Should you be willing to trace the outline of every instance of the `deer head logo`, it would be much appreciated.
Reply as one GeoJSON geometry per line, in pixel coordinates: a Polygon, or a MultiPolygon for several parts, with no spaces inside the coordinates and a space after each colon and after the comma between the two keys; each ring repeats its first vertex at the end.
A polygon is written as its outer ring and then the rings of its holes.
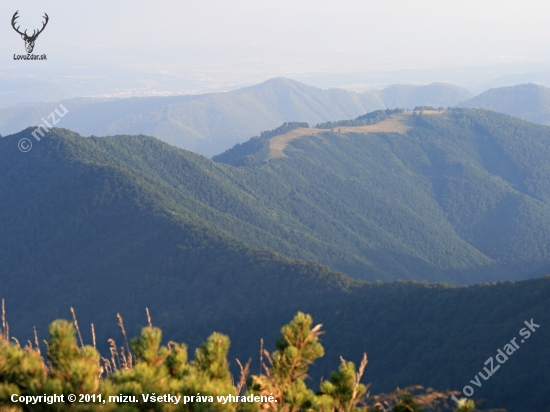
{"type": "Polygon", "coordinates": [[[49,20],[48,14],[44,13],[45,23],[44,21],[42,27],[39,31],[34,30],[32,35],[27,35],[27,29],[24,33],[19,30],[20,25],[16,27],[16,21],[18,17],[18,11],[12,16],[12,26],[17,33],[21,35],[21,36],[25,42],[25,46],[28,53],[32,53],[34,48],[35,42],[40,33],[44,30],[49,20]]]}

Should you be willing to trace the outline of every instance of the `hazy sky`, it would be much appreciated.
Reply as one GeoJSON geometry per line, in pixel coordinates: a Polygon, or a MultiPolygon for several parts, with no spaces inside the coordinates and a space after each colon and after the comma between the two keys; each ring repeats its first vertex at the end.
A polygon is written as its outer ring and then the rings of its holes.
{"type": "MultiPolygon", "coordinates": [[[[550,59],[550,1],[467,0],[407,1],[334,1],[310,0],[248,1],[243,0],[223,1],[211,0],[189,1],[96,0],[92,2],[28,0],[22,1],[3,0],[0,6],[1,20],[0,75],[31,74],[45,77],[79,75],[146,76],[153,84],[156,76],[174,76],[181,80],[179,85],[185,88],[184,79],[194,84],[200,80],[213,85],[248,84],[276,76],[303,78],[316,74],[368,73],[400,69],[428,69],[453,67],[454,73],[462,66],[502,66],[502,74],[510,73],[510,67],[519,67],[515,71],[548,71],[550,59]],[[24,42],[11,27],[11,17],[17,9],[20,15],[19,24],[30,31],[40,27],[43,13],[48,12],[51,21],[36,42],[35,54],[47,53],[47,62],[22,62],[13,60],[13,53],[24,54],[24,42]]],[[[447,80],[453,81],[453,73],[449,72],[447,80]]]]}

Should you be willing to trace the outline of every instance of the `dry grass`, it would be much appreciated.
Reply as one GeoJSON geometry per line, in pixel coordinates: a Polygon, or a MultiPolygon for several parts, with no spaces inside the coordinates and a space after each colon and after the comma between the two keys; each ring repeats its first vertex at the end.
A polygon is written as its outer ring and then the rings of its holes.
{"type": "Polygon", "coordinates": [[[246,391],[246,381],[248,376],[250,372],[250,365],[253,359],[249,359],[247,363],[246,363],[244,367],[238,359],[236,359],[237,364],[238,363],[240,370],[240,378],[239,382],[237,386],[237,394],[240,395],[244,394],[246,391]]]}
{"type": "MultiPolygon", "coordinates": [[[[355,126],[346,126],[336,127],[332,130],[340,134],[351,133],[360,133],[364,134],[381,132],[388,133],[392,132],[404,134],[412,127],[412,121],[411,117],[414,111],[410,111],[394,115],[387,119],[373,125],[355,126]]],[[[275,158],[286,157],[284,150],[290,142],[298,138],[306,136],[313,136],[328,132],[328,129],[299,128],[283,134],[273,137],[269,139],[270,147],[270,151],[264,161],[268,161],[275,158]]],[[[444,113],[444,110],[423,110],[422,113],[426,115],[440,115],[444,113]]]]}
{"type": "MultiPolygon", "coordinates": [[[[441,115],[445,113],[445,110],[418,110],[415,112],[419,112],[425,115],[441,115]]],[[[412,113],[412,111],[410,112],[405,112],[408,113],[412,113]]]]}
{"type": "Polygon", "coordinates": [[[273,137],[269,139],[270,147],[270,151],[265,161],[280,157],[285,157],[284,150],[290,141],[294,140],[300,137],[307,136],[312,136],[321,133],[326,132],[326,130],[320,129],[303,128],[299,128],[283,134],[273,137]]]}
{"type": "MultiPolygon", "coordinates": [[[[364,352],[363,357],[361,363],[355,377],[354,386],[352,396],[352,400],[356,400],[357,396],[358,395],[357,390],[360,384],[360,381],[363,375],[368,362],[367,354],[365,353],[364,352]]],[[[343,364],[345,364],[345,360],[341,357],[340,357],[343,364]]]]}
{"type": "Polygon", "coordinates": [[[83,341],[78,324],[75,312],[73,308],[71,306],[70,310],[72,314],[73,319],[73,323],[78,334],[81,345],[81,348],[84,348],[84,344],[83,341]]]}
{"type": "Polygon", "coordinates": [[[9,342],[9,328],[8,324],[6,320],[5,303],[4,299],[2,299],[2,335],[7,345],[9,342]]]}
{"type": "Polygon", "coordinates": [[[96,338],[95,331],[93,323],[91,325],[92,340],[94,348],[95,350],[96,348],[96,338]]]}

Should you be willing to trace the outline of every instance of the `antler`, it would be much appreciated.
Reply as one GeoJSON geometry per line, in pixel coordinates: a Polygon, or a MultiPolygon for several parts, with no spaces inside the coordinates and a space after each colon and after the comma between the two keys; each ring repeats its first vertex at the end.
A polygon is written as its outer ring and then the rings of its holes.
{"type": "Polygon", "coordinates": [[[35,34],[36,30],[33,31],[33,35],[29,37],[31,38],[35,38],[43,31],[47,24],[49,20],[47,13],[43,13],[46,15],[42,16],[45,18],[45,22],[43,23],[43,27],[36,33],[35,34]]]}
{"type": "Polygon", "coordinates": [[[12,26],[16,32],[23,36],[27,36],[26,31],[23,34],[20,30],[19,32],[19,25],[16,29],[15,25],[16,23],[16,19],[20,16],[18,16],[18,11],[16,11],[12,18],[12,26]]]}

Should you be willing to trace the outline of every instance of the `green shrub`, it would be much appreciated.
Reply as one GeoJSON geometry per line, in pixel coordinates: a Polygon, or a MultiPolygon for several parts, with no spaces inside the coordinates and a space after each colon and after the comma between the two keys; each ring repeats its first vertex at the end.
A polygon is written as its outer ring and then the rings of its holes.
{"type": "MultiPolygon", "coordinates": [[[[37,340],[23,348],[17,343],[10,343],[5,329],[0,336],[0,411],[62,411],[71,409],[92,411],[96,410],[147,411],[215,411],[226,412],[245,411],[252,412],[267,411],[290,412],[307,411],[338,412],[369,411],[409,411],[418,412],[448,398],[448,394],[429,391],[422,395],[414,395],[413,390],[397,391],[391,394],[368,398],[366,385],[359,382],[367,364],[366,353],[357,372],[353,362],[342,361],[338,371],[332,372],[329,380],[321,382],[318,393],[307,387],[308,369],[316,360],[324,355],[324,349],[319,340],[321,325],[314,326],[310,315],[299,312],[290,323],[283,327],[274,352],[270,354],[264,350],[262,354],[262,374],[248,376],[250,362],[241,367],[241,378],[236,386],[230,371],[227,356],[231,342],[227,336],[215,332],[195,351],[194,360],[188,360],[187,345],[171,342],[163,347],[161,330],[150,325],[143,328],[140,336],[132,340],[126,351],[122,346],[118,352],[115,342],[111,341],[111,359],[102,358],[94,347],[76,343],[76,331],[80,335],[75,317],[74,325],[64,320],[57,320],[50,325],[50,338],[47,343],[47,360],[43,358],[37,340]],[[40,396],[63,395],[64,402],[49,403],[43,397],[33,404],[11,401],[14,394],[18,396],[40,396]],[[80,395],[102,394],[91,402],[79,402],[80,395]],[[77,395],[77,402],[69,402],[67,397],[72,394],[77,395]],[[163,397],[164,402],[154,402],[158,396],[163,397]]],[[[456,411],[471,411],[474,405],[470,402],[456,411]]],[[[126,336],[120,317],[120,327],[126,336]]]]}

